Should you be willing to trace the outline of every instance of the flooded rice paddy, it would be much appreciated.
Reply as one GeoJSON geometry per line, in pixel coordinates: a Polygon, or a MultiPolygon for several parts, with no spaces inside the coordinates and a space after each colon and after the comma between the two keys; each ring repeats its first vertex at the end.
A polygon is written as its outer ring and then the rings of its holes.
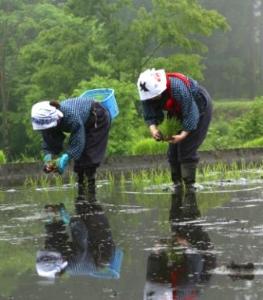
{"type": "Polygon", "coordinates": [[[113,185],[105,181],[98,182],[97,201],[88,205],[83,198],[76,198],[76,187],[70,186],[40,189],[20,188],[0,191],[0,299],[55,299],[59,300],[76,299],[104,300],[108,299],[135,300],[139,299],[156,300],[189,299],[263,299],[263,181],[208,182],[198,187],[197,192],[175,195],[165,188],[148,185],[140,189],[136,188],[129,182],[120,187],[117,182],[113,185]],[[51,269],[47,266],[51,259],[46,251],[52,251],[62,256],[56,258],[56,268],[61,272],[54,277],[51,269]]]}

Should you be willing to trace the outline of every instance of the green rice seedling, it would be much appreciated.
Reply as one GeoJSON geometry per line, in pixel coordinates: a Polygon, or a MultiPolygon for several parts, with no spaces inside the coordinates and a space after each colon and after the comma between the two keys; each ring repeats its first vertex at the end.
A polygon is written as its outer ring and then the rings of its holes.
{"type": "Polygon", "coordinates": [[[106,185],[105,188],[111,192],[116,183],[116,179],[114,175],[111,171],[107,171],[105,175],[106,180],[110,183],[106,185]]]}
{"type": "Polygon", "coordinates": [[[69,179],[69,183],[71,186],[75,186],[76,182],[76,177],[72,174],[70,174],[69,179]]]}
{"type": "Polygon", "coordinates": [[[181,121],[176,118],[165,118],[164,120],[158,127],[161,132],[163,136],[164,140],[168,140],[172,137],[171,136],[176,134],[182,130],[182,126],[181,121]]]}
{"type": "Polygon", "coordinates": [[[152,174],[152,182],[156,185],[160,185],[171,181],[170,174],[170,172],[169,171],[165,169],[166,170],[155,170],[152,174]]]}
{"type": "Polygon", "coordinates": [[[131,175],[131,179],[133,188],[138,189],[142,189],[146,187],[156,185],[157,187],[165,183],[170,182],[170,172],[167,170],[152,169],[150,170],[144,170],[136,173],[132,173],[131,175]]]}
{"type": "MultiPolygon", "coordinates": [[[[55,181],[55,186],[59,186],[59,187],[63,186],[63,180],[62,176],[56,176],[54,177],[55,181]]],[[[50,185],[50,182],[49,183],[50,185]]]]}
{"type": "Polygon", "coordinates": [[[145,184],[147,184],[149,183],[151,179],[150,172],[146,170],[141,170],[141,171],[137,173],[133,172],[131,174],[131,179],[133,187],[137,188],[141,188],[145,186],[145,184]]]}
{"type": "Polygon", "coordinates": [[[121,172],[120,181],[120,186],[123,191],[125,186],[126,180],[125,176],[123,172],[121,172]]]}
{"type": "MultiPolygon", "coordinates": [[[[115,177],[113,175],[111,171],[106,171],[104,177],[105,177],[105,181],[106,180],[111,184],[115,181],[115,177]]],[[[102,179],[101,177],[100,179],[102,179]]]]}
{"type": "Polygon", "coordinates": [[[234,162],[230,164],[226,164],[221,162],[214,165],[210,165],[204,166],[198,170],[198,181],[203,182],[203,181],[218,180],[226,180],[239,179],[243,177],[249,179],[254,179],[259,178],[261,173],[263,174],[262,166],[261,162],[261,166],[250,163],[251,164],[240,163],[234,162]]]}
{"type": "Polygon", "coordinates": [[[36,189],[38,187],[43,187],[41,188],[48,187],[49,185],[49,184],[46,177],[44,176],[39,177],[41,178],[37,178],[27,177],[25,181],[24,182],[24,186],[27,188],[31,188],[36,189]]]}
{"type": "Polygon", "coordinates": [[[117,177],[116,177],[112,171],[106,171],[104,177],[99,179],[104,180],[108,181],[107,182],[107,184],[103,184],[103,190],[104,190],[108,193],[112,193],[116,186],[122,190],[122,175],[117,177]]]}
{"type": "Polygon", "coordinates": [[[220,176],[220,171],[215,169],[215,166],[211,165],[204,165],[206,166],[202,166],[202,168],[197,169],[197,178],[199,182],[208,181],[206,180],[210,181],[214,180],[220,176]]]}
{"type": "Polygon", "coordinates": [[[46,176],[41,176],[38,181],[38,186],[42,187],[40,188],[45,188],[50,186],[51,185],[50,182],[49,178],[46,176]]]}
{"type": "Polygon", "coordinates": [[[37,181],[35,180],[31,177],[27,177],[24,182],[24,184],[23,184],[26,189],[31,188],[36,188],[37,186],[37,181]]]}
{"type": "MultiPolygon", "coordinates": [[[[242,178],[250,179],[254,179],[263,178],[263,163],[259,164],[252,163],[248,164],[234,162],[230,164],[221,162],[211,165],[205,165],[197,169],[197,182],[201,183],[209,181],[217,181],[234,180],[242,178]]],[[[132,172],[128,174],[122,173],[118,181],[119,189],[124,191],[127,186],[127,180],[130,180],[132,187],[136,190],[141,190],[147,187],[151,186],[156,185],[157,190],[159,185],[170,183],[171,181],[170,172],[169,168],[164,169],[158,169],[142,170],[138,172],[132,172]]],[[[109,173],[108,175],[109,181],[109,186],[113,186],[116,179],[114,175],[109,173]]]]}
{"type": "Polygon", "coordinates": [[[160,170],[152,170],[150,175],[151,175],[150,181],[155,185],[159,185],[163,183],[163,172],[160,170]]]}
{"type": "Polygon", "coordinates": [[[112,184],[113,184],[114,186],[115,178],[112,172],[111,171],[107,171],[106,176],[107,180],[112,184]]]}

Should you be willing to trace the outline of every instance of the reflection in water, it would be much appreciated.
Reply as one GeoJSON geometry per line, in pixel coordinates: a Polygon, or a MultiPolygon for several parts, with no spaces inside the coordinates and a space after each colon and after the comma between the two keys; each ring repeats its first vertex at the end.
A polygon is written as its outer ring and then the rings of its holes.
{"type": "Polygon", "coordinates": [[[75,204],[76,215],[72,217],[68,214],[63,204],[57,205],[46,205],[45,209],[50,220],[45,224],[46,236],[44,249],[37,252],[37,256],[36,269],[38,274],[43,277],[52,278],[65,272],[72,276],[85,275],[100,278],[119,278],[123,254],[122,250],[115,246],[107,217],[101,205],[94,198],[94,194],[91,200],[86,196],[82,195],[77,197],[75,204]]]}
{"type": "MultiPolygon", "coordinates": [[[[98,200],[104,199],[104,203],[100,203],[109,221],[114,243],[125,247],[126,263],[122,263],[120,280],[97,280],[87,276],[68,278],[70,258],[77,252],[72,244],[71,231],[69,225],[70,219],[64,208],[56,209],[52,206],[47,206],[46,211],[50,210],[50,221],[47,225],[46,246],[43,239],[44,228],[43,217],[40,213],[43,203],[58,203],[62,199],[67,209],[71,207],[75,189],[52,189],[48,192],[28,190],[21,190],[14,193],[2,193],[0,209],[1,219],[0,227],[1,231],[0,249],[3,254],[0,263],[0,283],[1,290],[0,299],[18,299],[22,300],[35,299],[43,300],[50,299],[64,300],[105,299],[128,300],[143,299],[143,288],[145,284],[147,255],[156,264],[151,269],[149,261],[147,281],[144,293],[149,292],[148,299],[156,299],[158,294],[170,294],[170,300],[173,296],[173,285],[176,292],[174,298],[179,298],[180,288],[182,295],[184,287],[187,292],[200,300],[220,299],[221,295],[226,299],[263,299],[262,281],[263,277],[263,263],[261,250],[263,245],[263,227],[262,223],[263,207],[263,196],[262,191],[219,194],[212,194],[197,193],[197,204],[185,195],[182,199],[167,193],[163,195],[129,195],[120,193],[117,183],[111,192],[108,185],[101,187],[98,194],[98,200]],[[64,269],[65,274],[51,287],[46,284],[54,280],[42,280],[36,276],[31,259],[35,257],[36,247],[43,250],[50,249],[63,254],[59,258],[54,256],[59,271],[64,269]],[[216,268],[208,271],[207,280],[195,283],[198,273],[193,277],[190,271],[180,272],[180,266],[190,269],[185,262],[189,259],[190,253],[194,251],[202,255],[211,252],[216,255],[216,268]],[[190,247],[186,242],[194,239],[188,231],[199,226],[203,228],[213,242],[214,250],[211,244],[207,251],[197,250],[195,246],[190,247]],[[68,265],[61,267],[61,261],[68,265]],[[173,233],[167,226],[171,225],[173,233]],[[169,217],[171,210],[171,219],[168,223],[169,217]],[[60,224],[61,216],[64,223],[60,224]],[[184,233],[189,235],[184,239],[184,233]],[[186,204],[193,203],[192,207],[186,204]],[[196,292],[191,294],[191,289],[196,292]],[[59,240],[65,241],[59,244],[59,240]]],[[[72,207],[69,211],[73,218],[81,219],[79,215],[72,207]]],[[[47,255],[46,260],[51,259],[52,255],[47,255]]],[[[130,188],[129,182],[126,189],[130,188]]],[[[104,212],[94,209],[100,213],[104,212]]]]}
{"type": "Polygon", "coordinates": [[[206,284],[209,282],[211,275],[208,271],[216,267],[216,260],[215,255],[211,252],[213,246],[208,235],[203,229],[195,220],[201,215],[197,205],[195,192],[191,192],[184,194],[172,194],[170,213],[170,220],[172,235],[170,239],[166,240],[161,240],[159,245],[156,245],[155,251],[148,257],[146,282],[144,292],[144,300],[159,300],[163,299],[167,300],[178,299],[199,299],[200,284],[206,284]]]}
{"type": "Polygon", "coordinates": [[[232,262],[226,267],[229,273],[228,276],[233,280],[252,280],[254,279],[254,275],[255,267],[253,263],[248,263],[238,264],[234,262],[232,262]]]}

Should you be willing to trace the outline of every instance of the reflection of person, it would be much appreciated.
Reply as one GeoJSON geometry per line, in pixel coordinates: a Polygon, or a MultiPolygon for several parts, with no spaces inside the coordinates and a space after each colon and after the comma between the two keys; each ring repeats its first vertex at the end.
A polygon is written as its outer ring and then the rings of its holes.
{"type": "Polygon", "coordinates": [[[194,189],[195,177],[197,165],[199,159],[197,150],[204,140],[206,136],[211,118],[212,113],[211,100],[207,91],[194,80],[179,73],[167,73],[163,70],[148,69],[140,74],[137,84],[139,94],[143,109],[144,118],[150,130],[152,137],[157,141],[162,139],[162,134],[157,126],[164,120],[164,111],[167,111],[167,118],[176,118],[180,120],[182,124],[182,130],[178,134],[176,131],[169,141],[168,155],[168,159],[171,169],[171,175],[175,190],[180,189],[183,181],[187,188],[194,189]]]}
{"type": "Polygon", "coordinates": [[[181,299],[198,299],[200,284],[207,284],[211,276],[208,271],[215,268],[216,261],[215,257],[211,252],[213,246],[207,233],[203,231],[201,226],[195,225],[193,221],[199,217],[200,213],[196,203],[195,193],[186,193],[184,199],[182,199],[182,194],[172,194],[170,218],[172,234],[172,238],[165,241],[161,241],[163,244],[161,248],[159,244],[153,253],[148,257],[146,283],[144,293],[144,300],[158,300],[165,299],[170,300],[181,299]]]}
{"type": "Polygon", "coordinates": [[[50,205],[45,208],[53,213],[52,220],[46,224],[46,236],[44,250],[38,251],[36,265],[37,273],[41,276],[51,278],[55,278],[56,276],[65,272],[72,276],[85,275],[100,278],[119,278],[122,259],[122,251],[115,245],[108,220],[101,206],[93,198],[91,203],[83,196],[79,196],[75,202],[76,216],[70,218],[63,205],[50,205]]]}
{"type": "Polygon", "coordinates": [[[85,174],[88,179],[88,186],[92,194],[95,189],[95,173],[103,158],[105,153],[110,125],[110,119],[108,111],[99,103],[83,96],[78,98],[73,98],[65,100],[60,103],[56,101],[41,101],[32,106],[31,116],[33,129],[41,132],[43,139],[43,149],[45,154],[44,159],[44,171],[48,173],[55,170],[62,174],[72,158],[74,161],[74,170],[78,175],[79,186],[83,186],[85,174]],[[63,150],[63,143],[66,136],[65,132],[70,134],[67,149],[63,150]],[[53,157],[60,154],[59,158],[54,163],[53,157]]]}

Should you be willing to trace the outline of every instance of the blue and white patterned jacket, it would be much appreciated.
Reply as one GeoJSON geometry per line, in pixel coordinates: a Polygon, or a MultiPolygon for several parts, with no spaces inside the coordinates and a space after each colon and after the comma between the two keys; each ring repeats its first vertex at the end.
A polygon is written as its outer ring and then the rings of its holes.
{"type": "Polygon", "coordinates": [[[78,97],[64,100],[60,104],[60,110],[64,115],[60,123],[56,127],[44,130],[41,131],[43,139],[43,149],[45,153],[49,153],[57,155],[63,150],[63,144],[66,137],[65,133],[69,133],[68,147],[64,150],[71,158],[75,159],[79,159],[84,149],[86,141],[85,134],[85,124],[89,118],[91,109],[91,105],[93,101],[85,97],[78,97]]]}
{"type": "MultiPolygon", "coordinates": [[[[190,83],[190,87],[186,86],[183,81],[178,78],[171,78],[171,94],[173,97],[179,104],[181,108],[181,113],[179,117],[182,122],[183,130],[188,131],[192,131],[196,129],[199,121],[200,113],[197,104],[198,97],[199,85],[194,79],[188,78],[190,83]]],[[[158,125],[163,121],[164,117],[164,107],[168,97],[164,92],[161,99],[155,100],[148,100],[142,101],[142,104],[145,122],[149,125],[158,125]]]]}

